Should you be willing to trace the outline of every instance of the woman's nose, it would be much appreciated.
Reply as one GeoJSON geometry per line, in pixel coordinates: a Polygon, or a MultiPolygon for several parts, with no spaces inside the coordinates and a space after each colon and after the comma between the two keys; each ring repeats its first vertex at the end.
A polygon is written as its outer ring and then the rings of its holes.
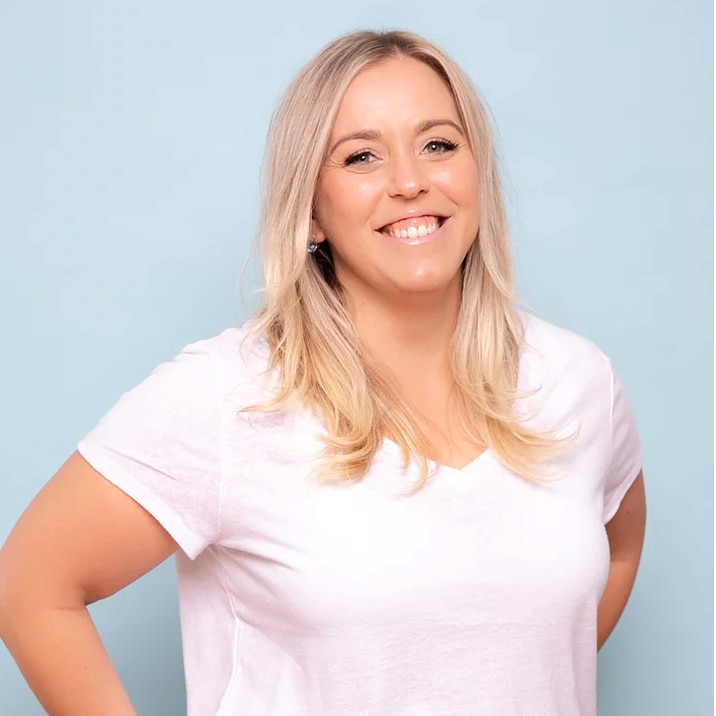
{"type": "Polygon", "coordinates": [[[418,158],[407,152],[405,155],[395,156],[389,162],[389,178],[387,192],[390,196],[402,196],[406,198],[414,198],[429,188],[429,183],[427,175],[418,158]]]}

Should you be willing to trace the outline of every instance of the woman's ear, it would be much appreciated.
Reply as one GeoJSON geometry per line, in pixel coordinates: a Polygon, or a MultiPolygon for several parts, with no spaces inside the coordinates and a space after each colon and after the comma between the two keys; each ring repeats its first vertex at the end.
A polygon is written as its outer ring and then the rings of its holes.
{"type": "Polygon", "coordinates": [[[314,216],[311,220],[311,240],[319,244],[326,240],[326,236],[325,233],[318,222],[314,216]]]}

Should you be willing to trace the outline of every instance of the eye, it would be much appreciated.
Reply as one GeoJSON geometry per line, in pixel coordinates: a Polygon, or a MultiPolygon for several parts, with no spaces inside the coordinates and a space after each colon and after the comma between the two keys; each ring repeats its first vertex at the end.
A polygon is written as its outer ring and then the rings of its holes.
{"type": "Polygon", "coordinates": [[[369,151],[362,151],[349,156],[344,162],[344,166],[355,165],[365,165],[371,163],[375,160],[375,156],[369,151]]]}
{"type": "Polygon", "coordinates": [[[457,144],[448,140],[438,139],[429,141],[423,150],[430,154],[438,154],[451,152],[457,148],[457,144]]]}

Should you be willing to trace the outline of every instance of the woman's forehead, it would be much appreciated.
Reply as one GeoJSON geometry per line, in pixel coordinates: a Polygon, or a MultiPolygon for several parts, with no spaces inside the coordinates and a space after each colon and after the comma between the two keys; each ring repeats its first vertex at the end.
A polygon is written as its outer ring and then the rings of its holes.
{"type": "Polygon", "coordinates": [[[413,58],[394,58],[368,68],[359,73],[351,82],[342,99],[335,119],[332,136],[364,130],[377,130],[382,125],[392,126],[396,124],[418,125],[428,119],[443,117],[461,125],[453,96],[441,77],[425,63],[413,58]]]}

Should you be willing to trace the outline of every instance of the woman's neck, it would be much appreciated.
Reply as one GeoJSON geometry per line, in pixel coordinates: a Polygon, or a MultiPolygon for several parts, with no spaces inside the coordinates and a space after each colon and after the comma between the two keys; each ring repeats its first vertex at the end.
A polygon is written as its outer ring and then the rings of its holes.
{"type": "Polygon", "coordinates": [[[361,342],[368,353],[376,362],[390,371],[402,385],[414,386],[429,375],[432,382],[439,378],[448,379],[450,360],[450,344],[458,315],[460,296],[460,285],[456,281],[437,295],[433,292],[409,294],[388,299],[375,294],[348,297],[348,304],[361,342]]]}

